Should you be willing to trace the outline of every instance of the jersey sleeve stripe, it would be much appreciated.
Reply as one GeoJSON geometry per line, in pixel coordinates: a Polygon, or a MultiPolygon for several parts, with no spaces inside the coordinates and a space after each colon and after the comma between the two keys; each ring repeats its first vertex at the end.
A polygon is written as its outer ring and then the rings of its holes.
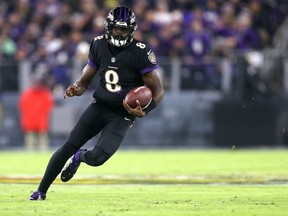
{"type": "Polygon", "coordinates": [[[95,69],[97,69],[99,67],[96,65],[88,58],[88,65],[94,68],[95,69]]]}
{"type": "Polygon", "coordinates": [[[159,67],[157,63],[155,66],[146,68],[140,71],[140,72],[142,75],[148,72],[150,72],[158,68],[159,67]]]}

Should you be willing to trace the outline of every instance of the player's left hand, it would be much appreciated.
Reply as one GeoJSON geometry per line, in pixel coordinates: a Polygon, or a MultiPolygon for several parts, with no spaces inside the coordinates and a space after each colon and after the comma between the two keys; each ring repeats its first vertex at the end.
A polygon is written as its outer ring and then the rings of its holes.
{"type": "Polygon", "coordinates": [[[135,107],[134,109],[129,106],[125,100],[123,100],[123,104],[124,108],[128,111],[128,113],[136,117],[141,118],[145,116],[145,113],[141,107],[141,105],[139,101],[138,100],[136,101],[137,105],[136,109],[135,107]]]}

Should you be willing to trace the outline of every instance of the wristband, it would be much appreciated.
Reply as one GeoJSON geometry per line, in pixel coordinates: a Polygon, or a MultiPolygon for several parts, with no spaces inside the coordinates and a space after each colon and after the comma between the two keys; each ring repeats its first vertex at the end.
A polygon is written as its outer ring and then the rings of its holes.
{"type": "Polygon", "coordinates": [[[145,110],[145,114],[147,114],[155,108],[156,108],[156,103],[154,99],[152,99],[150,103],[145,110]]]}

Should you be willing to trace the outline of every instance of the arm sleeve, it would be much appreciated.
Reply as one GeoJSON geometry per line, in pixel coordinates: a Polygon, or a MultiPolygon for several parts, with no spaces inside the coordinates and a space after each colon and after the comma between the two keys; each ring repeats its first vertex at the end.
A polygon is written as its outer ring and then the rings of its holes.
{"type": "Polygon", "coordinates": [[[94,67],[92,68],[98,69],[97,56],[98,56],[97,53],[97,42],[95,39],[91,42],[88,56],[88,62],[87,62],[89,66],[94,67]]]}
{"type": "Polygon", "coordinates": [[[142,75],[146,73],[150,72],[158,68],[159,67],[157,61],[155,54],[152,49],[149,45],[145,45],[145,49],[143,49],[141,50],[139,64],[140,70],[139,70],[141,74],[142,75]]]}

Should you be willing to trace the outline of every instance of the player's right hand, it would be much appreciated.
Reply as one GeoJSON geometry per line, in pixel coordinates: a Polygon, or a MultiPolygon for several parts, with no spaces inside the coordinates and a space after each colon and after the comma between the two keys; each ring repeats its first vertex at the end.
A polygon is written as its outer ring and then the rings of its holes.
{"type": "Polygon", "coordinates": [[[137,100],[136,99],[137,107],[135,109],[131,108],[125,100],[124,98],[123,100],[123,104],[124,108],[128,111],[128,113],[136,117],[141,118],[145,116],[145,113],[141,107],[141,105],[139,101],[137,100]]]}
{"type": "Polygon", "coordinates": [[[77,95],[77,94],[79,90],[79,89],[76,85],[72,84],[74,85],[69,85],[65,92],[63,100],[64,98],[64,100],[68,97],[72,97],[76,95],[77,95]]]}

